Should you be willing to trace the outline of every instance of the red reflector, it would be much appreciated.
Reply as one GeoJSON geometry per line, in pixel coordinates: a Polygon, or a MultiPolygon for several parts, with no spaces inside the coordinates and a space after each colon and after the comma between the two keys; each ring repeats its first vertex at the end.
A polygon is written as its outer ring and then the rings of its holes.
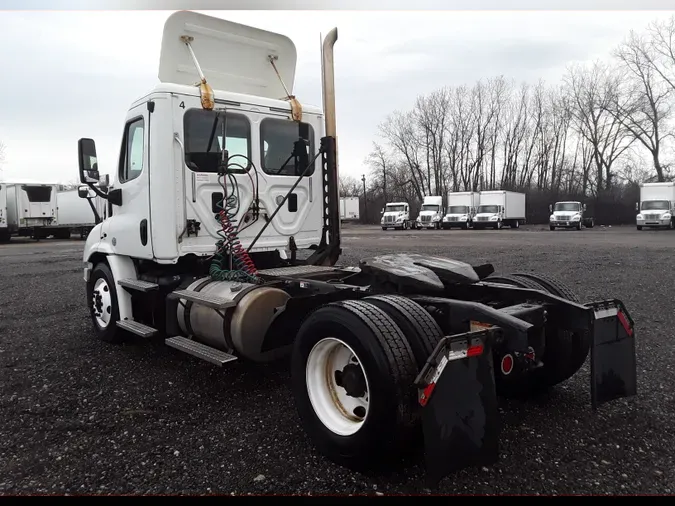
{"type": "Polygon", "coordinates": [[[512,355],[508,354],[507,354],[502,358],[501,365],[501,371],[504,375],[508,375],[512,371],[514,363],[512,355]]]}
{"type": "Polygon", "coordinates": [[[435,387],[435,383],[431,383],[425,387],[419,401],[422,406],[426,405],[435,387]]]}
{"type": "Polygon", "coordinates": [[[633,333],[633,330],[630,325],[626,317],[622,311],[618,311],[617,316],[624,329],[628,335],[632,337],[633,333]]]}
{"type": "Polygon", "coordinates": [[[478,344],[480,345],[475,345],[468,348],[467,351],[467,357],[471,357],[478,356],[482,354],[484,349],[482,344],[478,344]]]}

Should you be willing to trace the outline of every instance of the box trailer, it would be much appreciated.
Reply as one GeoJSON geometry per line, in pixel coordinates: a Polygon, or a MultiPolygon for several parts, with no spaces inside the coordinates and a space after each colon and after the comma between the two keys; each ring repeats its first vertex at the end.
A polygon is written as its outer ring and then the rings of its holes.
{"type": "Polygon", "coordinates": [[[9,232],[14,235],[37,237],[44,236],[44,229],[57,224],[56,207],[57,184],[25,181],[21,182],[14,181],[7,184],[7,215],[9,232]]]}
{"type": "Polygon", "coordinates": [[[508,225],[511,228],[519,228],[521,224],[525,224],[525,219],[526,197],[524,193],[500,190],[493,191],[481,191],[479,195],[479,204],[473,224],[473,229],[483,229],[488,227],[498,229],[508,225]]]}
{"type": "MultiPolygon", "coordinates": [[[[74,233],[78,233],[83,239],[96,224],[95,215],[90,203],[86,198],[81,198],[76,189],[57,192],[57,224],[53,226],[47,227],[45,231],[48,235],[52,234],[56,238],[68,238],[74,233]]],[[[100,216],[103,216],[104,201],[100,197],[95,196],[92,201],[100,216]]]]}
{"type": "Polygon", "coordinates": [[[642,227],[675,229],[675,182],[660,182],[658,183],[644,183],[640,185],[640,202],[635,205],[638,212],[636,219],[637,230],[642,230],[642,227]]]}
{"type": "Polygon", "coordinates": [[[448,194],[446,214],[443,218],[442,228],[446,229],[450,229],[454,227],[466,229],[472,227],[473,222],[476,211],[479,204],[479,192],[469,191],[464,192],[452,192],[448,194]]]}
{"type": "Polygon", "coordinates": [[[340,199],[340,217],[341,221],[355,221],[359,220],[360,210],[360,202],[358,197],[348,197],[340,199]]]}
{"type": "Polygon", "coordinates": [[[0,182],[0,242],[5,242],[9,240],[11,234],[8,226],[7,215],[7,187],[5,183],[0,182]]]}
{"type": "MultiPolygon", "coordinates": [[[[593,408],[615,399],[636,395],[635,327],[625,305],[614,297],[595,302],[581,302],[562,284],[532,273],[496,276],[490,263],[471,264],[439,256],[390,253],[386,243],[372,256],[351,264],[341,263],[334,51],[338,29],[329,30],[322,43],[323,109],[300,103],[301,96],[280,100],[281,92],[291,96],[296,62],[296,46],[284,35],[182,10],[166,19],[160,54],[160,84],[131,104],[127,112],[115,180],[102,193],[114,211],[91,231],[82,251],[83,279],[92,331],[102,343],[119,343],[136,335],[221,367],[242,359],[253,363],[287,359],[298,422],[320,453],[339,464],[366,472],[401,465],[423,445],[429,483],[470,465],[482,466],[499,461],[499,414],[497,394],[531,396],[573,377],[591,355],[590,397],[593,408]],[[215,142],[213,152],[206,147],[217,134],[234,142],[215,142]],[[266,176],[258,178],[245,171],[248,162],[266,176]],[[283,173],[289,151],[296,154],[296,161],[283,173]],[[235,51],[240,57],[226,61],[222,56],[235,51]]],[[[80,182],[90,185],[99,180],[95,140],[83,137],[78,143],[80,182]]],[[[383,214],[382,225],[407,227],[408,203],[391,202],[383,214]]],[[[531,452],[526,437],[510,451],[531,452]]],[[[244,437],[247,431],[234,420],[223,420],[244,437]]],[[[227,399],[226,378],[216,400],[227,399]]],[[[114,388],[127,389],[123,378],[114,388]]]]}

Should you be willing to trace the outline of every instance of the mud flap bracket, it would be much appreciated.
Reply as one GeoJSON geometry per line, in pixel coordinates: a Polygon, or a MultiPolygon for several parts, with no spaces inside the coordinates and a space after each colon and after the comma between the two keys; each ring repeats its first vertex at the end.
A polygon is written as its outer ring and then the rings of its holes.
{"type": "Polygon", "coordinates": [[[499,434],[499,421],[493,365],[492,342],[501,329],[496,326],[483,330],[445,337],[441,340],[418,376],[415,383],[419,391],[419,401],[422,406],[422,421],[428,486],[434,486],[445,476],[468,466],[494,464],[499,458],[498,438],[499,434]]]}
{"type": "Polygon", "coordinates": [[[613,400],[633,396],[637,394],[637,381],[635,347],[635,335],[633,322],[628,312],[622,302],[616,299],[588,304],[594,310],[593,337],[591,352],[591,387],[592,407],[596,410],[600,405],[613,400]]]}

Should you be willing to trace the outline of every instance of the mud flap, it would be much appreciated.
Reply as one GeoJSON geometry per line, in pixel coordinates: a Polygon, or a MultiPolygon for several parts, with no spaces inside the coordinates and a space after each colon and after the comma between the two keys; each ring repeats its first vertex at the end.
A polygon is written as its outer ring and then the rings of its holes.
{"type": "Polygon", "coordinates": [[[634,330],[633,321],[622,303],[618,299],[588,304],[595,312],[595,320],[593,326],[593,338],[591,352],[591,387],[592,406],[595,410],[602,404],[617,399],[637,395],[637,381],[634,330]]]}
{"type": "Polygon", "coordinates": [[[422,406],[422,421],[428,486],[435,486],[442,478],[462,468],[478,465],[489,465],[495,463],[499,456],[498,440],[499,434],[499,423],[491,344],[493,337],[500,329],[494,327],[486,330],[446,337],[441,340],[417,378],[416,385],[420,390],[419,401],[422,406]]]}

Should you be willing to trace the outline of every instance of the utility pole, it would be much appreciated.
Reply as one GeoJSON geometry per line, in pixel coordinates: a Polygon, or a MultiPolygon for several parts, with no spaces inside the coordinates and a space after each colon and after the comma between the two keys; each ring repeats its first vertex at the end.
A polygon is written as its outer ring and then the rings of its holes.
{"type": "Polygon", "coordinates": [[[364,173],[362,176],[363,187],[364,205],[364,218],[363,223],[367,223],[368,216],[367,211],[367,206],[366,185],[366,178],[364,173]]]}

